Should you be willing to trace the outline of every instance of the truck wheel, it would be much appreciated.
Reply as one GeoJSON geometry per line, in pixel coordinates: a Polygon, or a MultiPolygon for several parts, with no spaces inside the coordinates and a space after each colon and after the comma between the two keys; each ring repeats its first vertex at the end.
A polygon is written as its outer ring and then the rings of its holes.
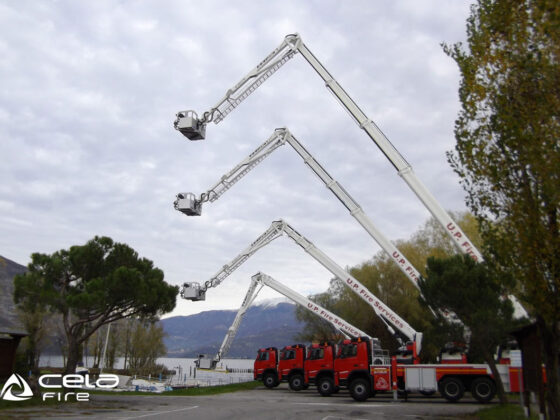
{"type": "Polygon", "coordinates": [[[462,382],[459,378],[452,377],[448,377],[439,382],[439,390],[443,397],[447,400],[451,402],[455,402],[459,401],[462,397],[464,393],[464,386],[462,382]]]}
{"type": "Polygon", "coordinates": [[[481,377],[474,380],[471,385],[471,394],[478,402],[482,403],[486,403],[492,400],[496,393],[496,387],[494,382],[489,378],[485,377],[481,377]]]}
{"type": "Polygon", "coordinates": [[[327,397],[334,393],[335,392],[335,388],[333,379],[327,376],[322,376],[317,383],[317,389],[320,394],[321,395],[327,397]]]}
{"type": "Polygon", "coordinates": [[[274,373],[268,373],[263,376],[263,384],[268,388],[273,388],[278,385],[278,381],[274,373]]]}
{"type": "Polygon", "coordinates": [[[365,379],[361,378],[357,378],[350,383],[349,388],[351,395],[354,400],[362,402],[367,400],[370,395],[371,391],[371,387],[369,382],[365,379]]]}
{"type": "Polygon", "coordinates": [[[299,391],[303,389],[305,384],[303,376],[300,374],[295,374],[290,377],[289,382],[289,387],[294,391],[299,391]]]}

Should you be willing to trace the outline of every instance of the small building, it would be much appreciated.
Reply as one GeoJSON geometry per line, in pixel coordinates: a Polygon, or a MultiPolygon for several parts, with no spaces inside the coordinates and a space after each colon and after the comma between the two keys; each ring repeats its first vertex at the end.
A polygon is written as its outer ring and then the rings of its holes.
{"type": "Polygon", "coordinates": [[[26,272],[26,268],[1,256],[0,257],[0,380],[8,378],[13,373],[15,362],[15,357],[17,348],[21,339],[28,335],[17,315],[13,297],[14,288],[13,283],[13,278],[18,274],[26,272]]]}

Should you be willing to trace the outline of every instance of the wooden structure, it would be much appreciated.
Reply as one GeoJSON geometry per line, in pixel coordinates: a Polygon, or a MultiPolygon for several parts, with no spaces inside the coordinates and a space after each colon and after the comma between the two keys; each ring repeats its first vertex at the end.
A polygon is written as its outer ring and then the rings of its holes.
{"type": "Polygon", "coordinates": [[[529,417],[531,404],[530,393],[534,393],[538,398],[539,411],[542,419],[546,414],[545,387],[543,374],[542,351],[537,325],[534,323],[514,331],[511,333],[516,339],[520,347],[522,355],[523,373],[523,402],[525,409],[525,415],[529,417]]]}

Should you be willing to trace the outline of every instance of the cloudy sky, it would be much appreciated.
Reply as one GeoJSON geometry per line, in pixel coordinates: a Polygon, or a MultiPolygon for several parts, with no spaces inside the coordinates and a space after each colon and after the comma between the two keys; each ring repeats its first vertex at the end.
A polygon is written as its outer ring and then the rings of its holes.
{"type": "MultiPolygon", "coordinates": [[[[208,125],[206,141],[190,142],[172,127],[177,110],[207,111],[243,76],[280,44],[286,34],[298,32],[308,47],[412,165],[417,174],[447,210],[464,210],[464,194],[444,155],[454,146],[453,126],[458,110],[458,71],[454,62],[443,53],[440,44],[464,40],[470,1],[370,1],[300,0],[268,1],[46,1],[0,1],[0,254],[25,266],[33,252],[51,253],[103,234],[128,244],[163,270],[169,284],[207,280],[268,228],[273,220],[284,219],[344,268],[370,259],[380,248],[327,190],[288,145],[278,150],[217,201],[204,206],[202,217],[186,217],[172,208],[177,192],[204,192],[280,127],[287,127],[354,198],[389,239],[408,238],[430,215],[367,136],[348,115],[303,58],[297,55],[218,125],[208,125]]],[[[172,315],[186,315],[206,310],[239,308],[252,274],[261,270],[305,295],[326,290],[331,274],[287,238],[280,238],[253,256],[218,287],[209,291],[205,302],[180,301],[172,315]]],[[[262,290],[261,299],[279,296],[275,292],[262,290]]]]}

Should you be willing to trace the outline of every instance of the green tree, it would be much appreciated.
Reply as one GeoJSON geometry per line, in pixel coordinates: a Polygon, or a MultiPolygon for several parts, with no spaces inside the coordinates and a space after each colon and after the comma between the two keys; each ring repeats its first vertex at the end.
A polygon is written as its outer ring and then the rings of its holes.
{"type": "Polygon", "coordinates": [[[57,251],[51,255],[34,253],[27,272],[15,278],[14,298],[16,303],[28,305],[41,304],[53,311],[61,314],[63,327],[68,347],[68,357],[66,365],[66,373],[73,373],[80,358],[82,345],[91,335],[103,325],[127,317],[154,317],[159,314],[171,311],[174,307],[177,293],[177,287],[168,285],[163,279],[163,272],[154,266],[151,260],[138,257],[137,253],[127,245],[115,242],[107,237],[96,237],[81,246],[73,246],[66,250],[57,251]]]}
{"type": "Polygon", "coordinates": [[[134,319],[127,318],[123,323],[121,330],[122,334],[121,338],[122,342],[122,350],[124,359],[123,366],[124,369],[127,369],[130,355],[131,347],[131,337],[134,326],[134,319]]]}
{"type": "Polygon", "coordinates": [[[461,72],[460,97],[462,107],[455,126],[456,150],[448,154],[449,161],[462,180],[469,207],[481,222],[481,229],[487,248],[485,253],[499,270],[517,279],[516,293],[525,304],[536,321],[544,348],[547,377],[547,404],[551,418],[560,419],[560,399],[558,350],[560,346],[560,239],[558,220],[560,209],[560,4],[555,0],[480,0],[472,8],[467,24],[468,47],[459,44],[444,47],[446,51],[457,63],[461,72]]]}
{"type": "Polygon", "coordinates": [[[101,365],[101,360],[103,349],[103,331],[100,329],[98,329],[85,341],[84,346],[87,351],[87,355],[93,359],[92,364],[93,368],[98,368],[103,365],[101,365]]]}
{"type": "Polygon", "coordinates": [[[24,352],[25,362],[25,373],[30,370],[36,377],[39,373],[39,361],[43,350],[49,343],[49,335],[53,330],[52,325],[54,318],[52,314],[39,305],[35,305],[31,307],[24,305],[17,305],[17,312],[18,316],[29,335],[23,339],[20,345],[24,352]]]}
{"type": "Polygon", "coordinates": [[[122,348],[122,338],[123,332],[121,326],[118,321],[110,324],[111,326],[109,334],[109,340],[107,344],[106,357],[104,364],[104,368],[113,369],[116,361],[117,354],[119,354],[122,348]]]}
{"type": "Polygon", "coordinates": [[[129,368],[131,373],[145,375],[155,373],[154,370],[157,367],[156,362],[157,358],[164,356],[167,351],[163,341],[165,334],[162,326],[155,322],[148,322],[141,320],[137,320],[134,324],[131,336],[131,343],[129,361],[129,368]]]}
{"type": "Polygon", "coordinates": [[[464,255],[457,255],[447,258],[441,259],[430,257],[427,261],[427,275],[419,283],[424,301],[432,307],[455,313],[464,325],[470,329],[470,345],[480,352],[489,366],[496,381],[498,393],[501,403],[507,403],[503,385],[494,360],[494,352],[497,347],[504,342],[512,325],[513,305],[509,299],[504,299],[505,287],[506,282],[493,276],[487,267],[486,263],[478,263],[468,256],[464,255]]]}

